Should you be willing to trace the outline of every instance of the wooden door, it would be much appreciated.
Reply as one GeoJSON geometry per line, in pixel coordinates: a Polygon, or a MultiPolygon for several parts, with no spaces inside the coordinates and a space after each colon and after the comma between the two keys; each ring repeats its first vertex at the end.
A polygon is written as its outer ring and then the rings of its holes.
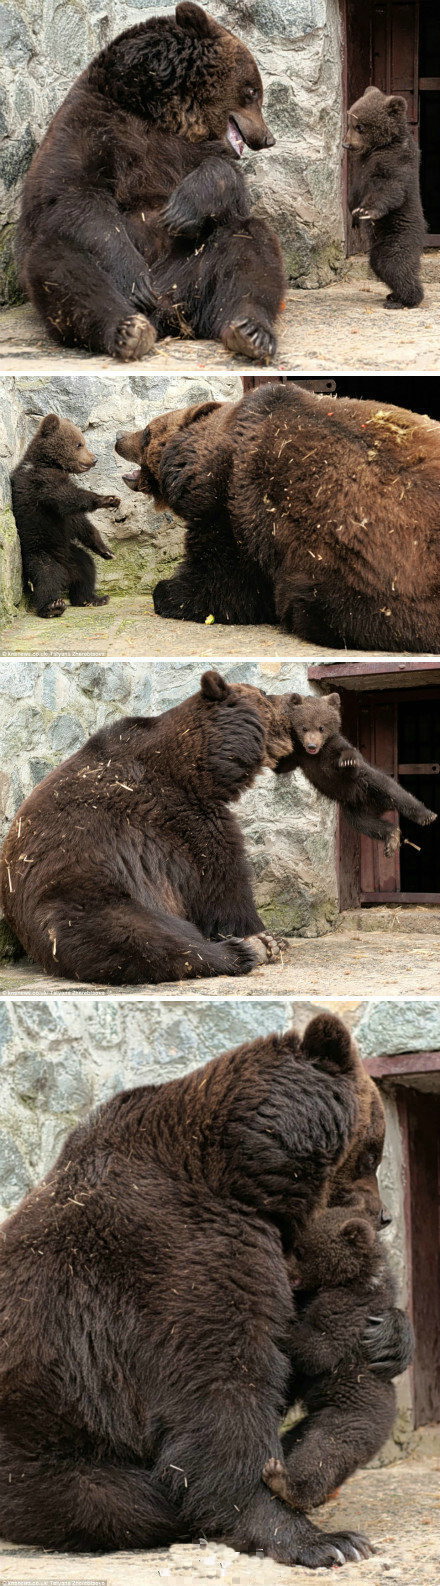
{"type": "Polygon", "coordinates": [[[409,1300],[416,1341],[415,1357],[412,1369],[414,1421],[416,1427],[440,1421],[440,1095],[435,1090],[427,1092],[401,1085],[398,1090],[400,1124],[403,1138],[409,1282],[409,1300]]]}
{"type": "MultiPolygon", "coordinates": [[[[387,858],[382,844],[363,836],[359,838],[341,812],[339,822],[339,896],[341,909],[384,903],[440,903],[440,696],[436,689],[418,689],[410,692],[398,690],[360,695],[350,691],[342,691],[344,732],[360,749],[366,759],[392,776],[437,814],[437,822],[421,828],[402,817],[400,823],[402,838],[401,846],[387,858]]],[[[396,811],[390,818],[393,824],[399,824],[396,811]]]]}

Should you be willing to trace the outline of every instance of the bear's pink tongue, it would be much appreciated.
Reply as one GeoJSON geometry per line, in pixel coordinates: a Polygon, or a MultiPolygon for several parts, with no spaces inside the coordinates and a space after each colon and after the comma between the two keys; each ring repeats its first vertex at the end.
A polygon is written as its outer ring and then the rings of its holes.
{"type": "Polygon", "coordinates": [[[129,474],[124,474],[122,477],[124,481],[132,488],[136,488],[141,476],[141,470],[137,468],[133,473],[129,474]]]}
{"type": "Polygon", "coordinates": [[[227,138],[236,152],[241,156],[245,146],[243,138],[241,136],[237,125],[233,119],[229,119],[227,130],[227,138]]]}

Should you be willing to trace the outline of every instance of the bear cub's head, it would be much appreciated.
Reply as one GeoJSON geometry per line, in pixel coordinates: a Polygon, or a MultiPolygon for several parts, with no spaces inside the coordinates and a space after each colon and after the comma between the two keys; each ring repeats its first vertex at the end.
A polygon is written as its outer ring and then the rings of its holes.
{"type": "Polygon", "coordinates": [[[334,1207],[317,1213],[309,1222],[295,1249],[291,1264],[291,1280],[294,1287],[310,1290],[332,1287],[346,1286],[359,1280],[365,1281],[372,1277],[380,1260],[380,1248],[377,1235],[370,1221],[358,1215],[348,1213],[345,1209],[334,1207]]]}
{"type": "Polygon", "coordinates": [[[406,100],[400,94],[386,95],[378,88],[370,86],[361,98],[350,107],[347,118],[348,123],[346,136],[343,147],[366,155],[375,149],[389,146],[394,143],[403,141],[409,137],[409,131],[406,100]]]}
{"type": "Polygon", "coordinates": [[[317,755],[329,738],[340,730],[341,724],[340,697],[336,692],[322,697],[291,695],[290,719],[293,731],[301,746],[311,755],[317,755]]]}
{"type": "Polygon", "coordinates": [[[96,465],[97,459],[88,449],[85,438],[79,428],[67,419],[60,418],[55,414],[49,413],[42,420],[26,453],[26,459],[35,463],[56,467],[62,471],[70,473],[84,473],[96,465]]]}

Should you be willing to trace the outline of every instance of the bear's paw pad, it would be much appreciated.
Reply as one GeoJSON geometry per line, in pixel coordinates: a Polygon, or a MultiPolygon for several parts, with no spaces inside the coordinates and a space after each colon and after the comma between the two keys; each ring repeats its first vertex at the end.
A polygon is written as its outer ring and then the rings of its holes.
{"type": "Polygon", "coordinates": [[[242,319],[230,323],[222,333],[221,339],[228,350],[244,358],[260,362],[268,362],[273,359],[276,349],[276,339],[272,331],[265,326],[251,319],[242,319]]]}
{"type": "Polygon", "coordinates": [[[114,356],[123,361],[133,361],[141,359],[150,352],[156,340],[156,332],[153,326],[143,314],[136,314],[128,317],[119,323],[115,333],[113,350],[114,356]]]}

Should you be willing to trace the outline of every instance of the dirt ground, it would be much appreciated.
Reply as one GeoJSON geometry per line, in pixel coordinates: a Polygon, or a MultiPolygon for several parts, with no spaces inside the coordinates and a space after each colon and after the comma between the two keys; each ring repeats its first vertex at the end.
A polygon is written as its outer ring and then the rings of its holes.
{"type": "MultiPolygon", "coordinates": [[[[287,292],[286,306],[278,325],[278,349],[273,369],[308,374],[377,371],[398,373],[433,372],[440,370],[440,262],[434,253],[425,256],[423,270],[427,293],[419,309],[388,311],[384,309],[385,289],[369,275],[363,261],[330,286],[313,290],[298,289],[287,292]]],[[[255,373],[259,367],[229,354],[217,343],[168,338],[156,345],[146,360],[129,366],[118,364],[108,357],[86,355],[80,350],[57,347],[46,335],[34,309],[27,304],[0,311],[0,362],[3,372],[30,372],[38,361],[38,374],[66,372],[66,365],[77,373],[115,370],[115,373],[147,369],[159,373],[220,368],[255,373]]]]}
{"type": "Polygon", "coordinates": [[[283,942],[279,960],[259,967],[249,975],[236,977],[220,977],[147,985],[105,987],[46,976],[26,959],[0,965],[0,994],[16,996],[83,993],[122,997],[165,996],[169,998],[268,996],[316,996],[324,999],[339,995],[362,998],[377,995],[379,985],[381,996],[439,996],[439,933],[437,917],[431,923],[429,909],[425,911],[420,929],[403,931],[390,928],[395,910],[391,912],[385,929],[354,928],[349,919],[338,929],[318,938],[291,938],[283,942]]]}
{"type": "MultiPolygon", "coordinates": [[[[358,1564],[345,1565],[341,1580],[352,1586],[439,1586],[440,1572],[439,1506],[440,1502],[440,1461],[435,1456],[429,1460],[409,1459],[383,1469],[370,1469],[359,1473],[346,1484],[340,1497],[319,1511],[319,1524],[328,1528],[353,1529],[366,1533],[377,1549],[373,1557],[358,1564]]],[[[163,1580],[169,1586],[206,1586],[213,1581],[224,1581],[229,1586],[299,1586],[336,1578],[333,1569],[310,1570],[280,1566],[270,1560],[243,1556],[220,1544],[175,1545],[168,1550],[77,1557],[44,1553],[31,1547],[16,1547],[0,1542],[0,1567],[2,1582],[25,1586],[37,1581],[42,1586],[75,1586],[115,1586],[160,1586],[163,1580]]]]}

